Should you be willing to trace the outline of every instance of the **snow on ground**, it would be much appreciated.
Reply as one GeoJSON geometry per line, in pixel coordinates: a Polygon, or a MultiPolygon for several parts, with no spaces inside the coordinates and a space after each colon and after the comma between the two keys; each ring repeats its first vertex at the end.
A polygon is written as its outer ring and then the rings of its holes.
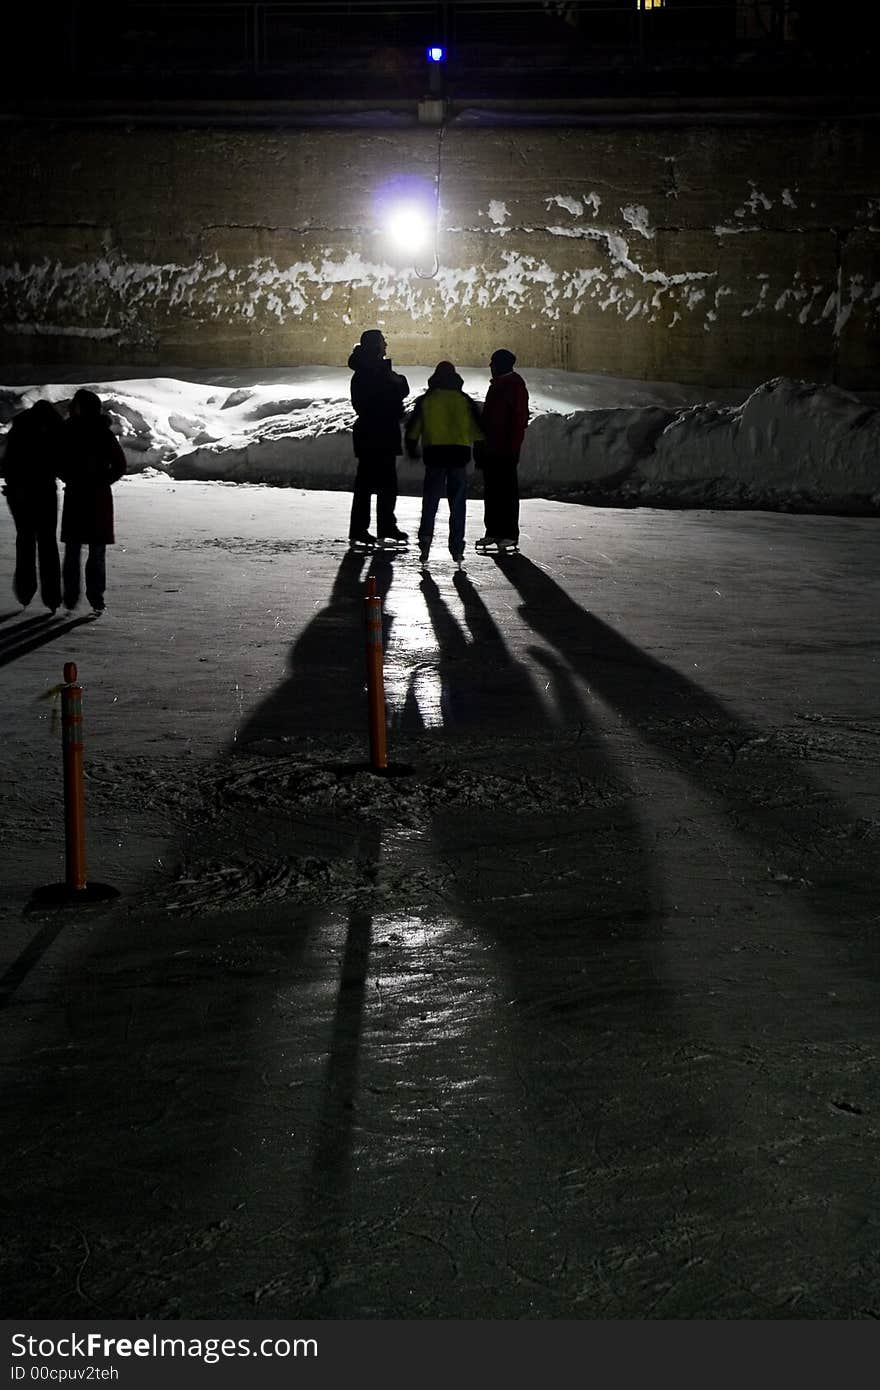
{"type": "MultiPolygon", "coordinates": [[[[532,416],[523,451],[520,474],[522,494],[641,505],[875,513],[880,511],[880,412],[870,400],[828,385],[775,378],[749,392],[732,388],[709,389],[522,368],[531,393],[532,416]]],[[[353,471],[348,370],[335,367],[301,367],[279,372],[187,372],[185,377],[94,379],[87,383],[101,395],[126,452],[130,471],[159,470],[175,478],[257,482],[313,488],[349,488],[353,471]]],[[[0,387],[0,420],[5,428],[18,410],[43,397],[63,404],[73,392],[61,372],[52,380],[0,387]]],[[[482,400],[488,383],[485,368],[461,368],[467,392],[482,400]]],[[[402,461],[399,470],[401,492],[416,493],[421,487],[422,467],[402,461]]],[[[410,403],[425,386],[429,367],[403,367],[411,387],[410,403]]]]}

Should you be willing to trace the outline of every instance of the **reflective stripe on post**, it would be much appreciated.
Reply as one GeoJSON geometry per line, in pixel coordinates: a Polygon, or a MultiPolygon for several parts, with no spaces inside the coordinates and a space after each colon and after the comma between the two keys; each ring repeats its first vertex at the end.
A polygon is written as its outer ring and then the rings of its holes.
{"type": "Polygon", "coordinates": [[[86,872],[82,716],[82,688],[77,683],[77,666],[71,662],[64,665],[64,685],[61,691],[63,765],[64,785],[66,870],[66,887],[77,892],[83,891],[87,888],[86,872]]]}
{"type": "Polygon", "coordinates": [[[365,600],[367,689],[371,767],[375,770],[387,769],[386,720],[383,666],[382,621],[382,606],[376,590],[375,578],[371,575],[367,578],[365,600]]]}

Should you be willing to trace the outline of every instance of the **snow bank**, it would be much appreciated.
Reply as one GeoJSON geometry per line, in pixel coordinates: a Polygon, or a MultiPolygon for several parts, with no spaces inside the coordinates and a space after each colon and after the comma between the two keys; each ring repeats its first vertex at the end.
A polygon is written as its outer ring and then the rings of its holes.
{"type": "Polygon", "coordinates": [[[674,410],[658,408],[588,411],[566,416],[543,415],[530,426],[522,469],[530,490],[563,493],[568,489],[652,505],[761,507],[818,510],[880,511],[880,410],[837,388],[777,378],[759,386],[740,407],[703,405],[674,410]]]}
{"type": "MultiPolygon", "coordinates": [[[[740,392],[719,392],[719,402],[700,401],[696,389],[668,384],[636,383],[557,372],[523,372],[531,389],[533,413],[522,455],[520,477],[523,494],[628,504],[880,512],[880,410],[854,395],[830,386],[777,378],[759,386],[744,401],[740,392]]],[[[156,468],[178,479],[242,481],[325,489],[350,488],[354,469],[350,433],[353,417],[348,394],[349,374],[339,369],[299,368],[283,374],[284,380],[238,385],[161,378],[89,384],[102,396],[133,472],[156,468]]],[[[0,422],[42,397],[63,404],[73,393],[69,384],[0,388],[0,422]]],[[[399,469],[401,492],[419,492],[423,468],[403,460],[399,469]]],[[[485,369],[461,369],[467,391],[482,400],[487,382],[485,369]]],[[[406,368],[414,397],[425,385],[429,368],[406,368]]]]}

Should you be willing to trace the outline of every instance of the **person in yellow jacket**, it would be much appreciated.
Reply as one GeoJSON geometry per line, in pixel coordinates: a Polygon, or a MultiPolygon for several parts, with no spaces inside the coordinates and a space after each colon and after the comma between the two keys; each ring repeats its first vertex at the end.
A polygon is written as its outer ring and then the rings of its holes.
{"type": "Polygon", "coordinates": [[[427,566],[440,497],[445,492],[450,508],[449,551],[457,565],[462,565],[465,543],[467,466],[471,458],[471,445],[483,439],[479,407],[463,390],[463,381],[451,362],[441,361],[428,381],[428,391],[418,398],[404,431],[408,457],[419,458],[419,441],[425,466],[421,517],[418,534],[421,564],[427,566]]]}

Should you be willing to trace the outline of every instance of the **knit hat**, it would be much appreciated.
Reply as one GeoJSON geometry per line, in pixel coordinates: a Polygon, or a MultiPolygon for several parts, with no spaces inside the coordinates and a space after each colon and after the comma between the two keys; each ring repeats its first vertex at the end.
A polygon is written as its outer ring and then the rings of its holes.
{"type": "Polygon", "coordinates": [[[380,329],[371,329],[363,331],[360,337],[360,346],[370,351],[381,352],[384,336],[380,329]]]}
{"type": "Polygon", "coordinates": [[[79,388],[75,393],[72,399],[71,405],[76,408],[82,418],[89,419],[99,419],[102,411],[101,401],[97,394],[85,388],[79,388]]]}
{"type": "Polygon", "coordinates": [[[516,361],[516,355],[505,349],[498,349],[492,355],[490,361],[492,366],[499,375],[509,372],[513,369],[516,361]]]}
{"type": "Polygon", "coordinates": [[[460,388],[463,384],[463,380],[457,372],[451,361],[444,360],[438,363],[428,383],[428,388],[460,388]]]}

